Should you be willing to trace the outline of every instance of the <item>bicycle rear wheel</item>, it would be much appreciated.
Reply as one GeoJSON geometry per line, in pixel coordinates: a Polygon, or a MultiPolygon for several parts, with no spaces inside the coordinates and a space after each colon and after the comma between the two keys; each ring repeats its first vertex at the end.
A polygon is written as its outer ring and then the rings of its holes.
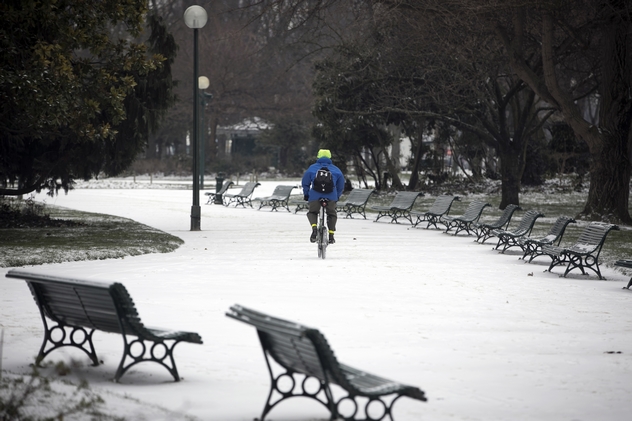
{"type": "Polygon", "coordinates": [[[319,237],[319,257],[323,259],[327,258],[326,257],[326,251],[328,243],[327,234],[327,230],[325,226],[321,226],[320,228],[319,237]]]}
{"type": "Polygon", "coordinates": [[[326,213],[324,205],[323,207],[322,205],[319,214],[319,218],[317,232],[318,257],[324,259],[326,258],[326,250],[328,242],[327,233],[328,235],[327,229],[325,223],[325,215],[326,213]]]}

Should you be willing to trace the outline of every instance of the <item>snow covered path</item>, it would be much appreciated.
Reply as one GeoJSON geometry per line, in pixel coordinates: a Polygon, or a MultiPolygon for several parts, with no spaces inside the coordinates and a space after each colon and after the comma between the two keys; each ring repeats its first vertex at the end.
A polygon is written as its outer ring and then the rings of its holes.
{"type": "MultiPolygon", "coordinates": [[[[87,357],[74,350],[59,350],[49,356],[52,361],[78,359],[82,364],[70,376],[87,379],[93,389],[141,400],[148,407],[156,405],[202,420],[249,421],[261,414],[270,381],[254,328],[223,316],[229,306],[236,303],[318,328],[326,336],[341,362],[425,390],[428,403],[401,398],[395,406],[396,421],[534,420],[541,421],[630,420],[632,402],[632,291],[622,290],[629,278],[608,268],[602,268],[608,282],[572,273],[567,279],[558,277],[561,267],[548,274],[546,257],[525,265],[516,253],[501,255],[469,237],[451,237],[441,232],[379,222],[339,219],[337,243],[329,248],[326,261],[316,258],[316,246],[307,242],[310,231],[305,215],[206,205],[202,195],[202,232],[190,232],[191,190],[87,189],[54,198],[38,197],[45,202],[76,209],[127,217],[178,236],[186,242],[175,253],[47,265],[25,268],[39,273],[124,283],[136,303],[143,321],[149,325],[199,332],[205,345],[179,344],[175,353],[182,381],[174,384],[165,370],[152,363],[138,365],[117,384],[110,382],[122,353],[122,339],[115,334],[95,333],[95,345],[104,365],[90,368],[87,357]]],[[[3,370],[27,373],[43,337],[40,316],[23,281],[4,278],[7,268],[0,270],[0,324],[5,331],[3,370]]],[[[327,410],[306,399],[292,399],[277,406],[268,417],[275,421],[328,420],[327,410]]],[[[255,191],[255,196],[265,196],[279,183],[267,182],[255,191]]],[[[105,394],[112,406],[121,405],[121,399],[105,394]]],[[[164,419],[178,419],[172,413],[164,419]]]]}

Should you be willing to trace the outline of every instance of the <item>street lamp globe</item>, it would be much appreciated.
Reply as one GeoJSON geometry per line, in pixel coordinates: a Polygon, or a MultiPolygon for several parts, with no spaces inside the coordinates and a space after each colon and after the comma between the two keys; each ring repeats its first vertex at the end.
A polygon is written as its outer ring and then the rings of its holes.
{"type": "Polygon", "coordinates": [[[198,88],[202,90],[203,90],[207,89],[210,85],[210,80],[205,76],[200,76],[198,79],[198,88]]]}
{"type": "Polygon", "coordinates": [[[208,17],[206,11],[202,6],[194,5],[187,8],[184,13],[184,19],[185,23],[189,28],[194,29],[199,29],[204,27],[207,22],[208,17]]]}

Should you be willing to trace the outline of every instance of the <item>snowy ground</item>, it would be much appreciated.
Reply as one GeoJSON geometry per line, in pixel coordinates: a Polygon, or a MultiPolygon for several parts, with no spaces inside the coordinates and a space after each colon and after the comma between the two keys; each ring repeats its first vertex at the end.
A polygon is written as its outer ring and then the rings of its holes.
{"type": "MultiPolygon", "coordinates": [[[[49,356],[51,360],[80,361],[83,365],[74,369],[69,379],[86,379],[94,391],[101,392],[114,413],[140,420],[139,411],[150,411],[149,419],[184,419],[249,421],[260,415],[270,382],[254,328],[223,316],[230,305],[237,303],[321,329],[341,362],[391,379],[422,388],[430,399],[425,403],[402,397],[393,411],[397,421],[527,420],[550,421],[629,420],[632,409],[632,291],[622,290],[629,278],[609,268],[602,268],[608,282],[572,273],[567,279],[545,271],[549,261],[542,257],[527,265],[514,254],[501,255],[467,237],[452,237],[436,231],[365,220],[339,220],[337,243],[329,248],[326,261],[316,258],[316,246],[308,242],[309,230],[305,215],[231,208],[202,204],[202,232],[190,232],[191,190],[128,189],[80,189],[53,199],[40,195],[41,200],[61,206],[130,218],[181,237],[186,243],[174,253],[46,265],[26,269],[47,274],[124,283],[134,299],[144,322],[149,325],[200,332],[205,345],[179,344],[175,355],[183,381],[174,384],[165,370],[155,364],[141,364],[125,375],[119,385],[111,381],[123,350],[120,336],[99,332],[95,334],[96,349],[104,364],[95,369],[79,351],[59,350],[49,356]]],[[[41,318],[24,282],[2,277],[0,284],[0,326],[5,329],[2,368],[13,373],[27,373],[42,341],[41,318]]],[[[329,415],[322,406],[302,398],[283,402],[268,415],[272,421],[327,420],[329,415]]],[[[255,196],[270,194],[277,182],[267,182],[255,191],[255,196]]]]}

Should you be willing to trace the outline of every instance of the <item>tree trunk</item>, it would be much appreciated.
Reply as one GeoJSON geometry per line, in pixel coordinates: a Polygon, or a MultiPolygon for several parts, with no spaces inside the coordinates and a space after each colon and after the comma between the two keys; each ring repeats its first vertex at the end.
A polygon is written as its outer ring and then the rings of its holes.
{"type": "Polygon", "coordinates": [[[419,170],[421,163],[423,152],[423,129],[424,125],[420,123],[420,129],[418,130],[417,143],[415,150],[413,165],[411,170],[411,174],[407,190],[414,191],[419,183],[419,170]]]}
{"type": "Polygon", "coordinates": [[[591,219],[606,219],[613,222],[632,223],[629,211],[629,196],[631,171],[630,154],[630,146],[632,119],[632,99],[629,94],[632,89],[632,36],[630,32],[632,25],[630,17],[617,8],[625,7],[619,2],[612,0],[605,7],[612,11],[611,19],[603,30],[601,104],[599,115],[600,132],[598,141],[588,142],[591,154],[591,180],[587,202],[582,214],[591,219]]]}
{"type": "Polygon", "coordinates": [[[385,147],[383,151],[385,158],[385,165],[389,175],[392,181],[392,186],[395,190],[399,190],[399,191],[403,190],[403,185],[399,176],[398,168],[394,164],[385,147]]]}
{"type": "Polygon", "coordinates": [[[582,214],[590,220],[606,220],[612,222],[632,223],[629,213],[629,196],[631,169],[627,148],[621,148],[623,144],[627,145],[627,137],[623,143],[621,139],[614,139],[610,141],[605,140],[598,154],[592,156],[590,186],[587,201],[582,214]]]}
{"type": "Polygon", "coordinates": [[[524,162],[523,155],[508,148],[503,148],[499,151],[501,180],[501,202],[499,208],[504,210],[507,205],[512,204],[519,205],[519,195],[521,187],[521,180],[525,165],[524,162]]]}

